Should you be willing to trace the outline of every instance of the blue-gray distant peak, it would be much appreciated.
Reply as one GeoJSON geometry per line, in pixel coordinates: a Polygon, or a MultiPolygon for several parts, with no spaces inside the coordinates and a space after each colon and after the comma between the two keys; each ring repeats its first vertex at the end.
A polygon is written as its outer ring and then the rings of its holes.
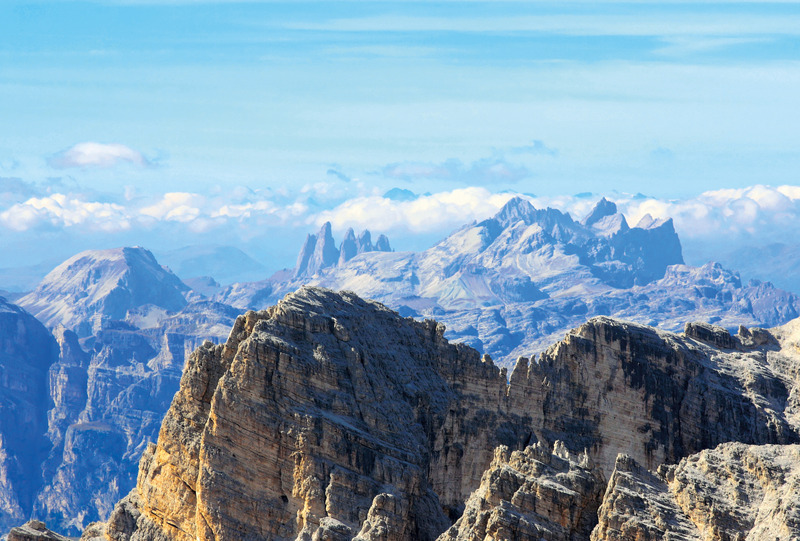
{"type": "Polygon", "coordinates": [[[590,227],[604,218],[610,216],[617,214],[617,207],[615,203],[610,201],[603,197],[594,207],[590,213],[583,219],[582,224],[588,227],[590,227]]]}
{"type": "Polygon", "coordinates": [[[61,324],[83,336],[91,334],[91,318],[96,315],[105,316],[112,319],[124,319],[127,312],[132,308],[148,304],[174,311],[182,309],[187,303],[184,295],[189,289],[177,276],[160,265],[151,252],[141,247],[127,247],[105,250],[91,250],[79,253],[58,266],[46,276],[36,289],[19,300],[19,304],[28,310],[49,327],[61,324]]]}
{"type": "Polygon", "coordinates": [[[504,227],[507,227],[522,220],[526,225],[534,222],[536,214],[536,208],[527,200],[520,197],[514,197],[506,203],[494,217],[497,222],[504,227]]]}
{"type": "Polygon", "coordinates": [[[357,243],[353,228],[348,228],[341,244],[338,263],[340,265],[351,259],[359,253],[359,246],[357,243]]]}
{"type": "Polygon", "coordinates": [[[389,240],[387,236],[383,234],[381,234],[376,242],[375,247],[375,251],[387,252],[391,252],[392,250],[390,246],[389,240]]]}
{"type": "Polygon", "coordinates": [[[294,279],[312,277],[324,269],[343,265],[359,254],[376,251],[391,252],[389,240],[385,235],[380,235],[376,244],[372,244],[370,231],[365,229],[357,236],[352,228],[348,228],[341,244],[337,249],[334,239],[330,222],[326,222],[316,234],[309,234],[298,256],[297,263],[292,275],[294,279]]]}
{"type": "Polygon", "coordinates": [[[389,190],[383,194],[383,198],[401,202],[406,201],[413,201],[418,197],[413,191],[406,189],[396,187],[389,190]]]}

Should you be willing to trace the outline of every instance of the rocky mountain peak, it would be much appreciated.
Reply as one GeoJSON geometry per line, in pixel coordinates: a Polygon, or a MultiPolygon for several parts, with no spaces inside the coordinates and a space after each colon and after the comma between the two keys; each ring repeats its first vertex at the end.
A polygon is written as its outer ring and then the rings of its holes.
{"type": "Polygon", "coordinates": [[[49,327],[61,324],[83,336],[91,334],[92,323],[88,320],[96,316],[122,320],[131,308],[149,304],[173,311],[179,310],[188,304],[183,294],[190,289],[176,276],[158,263],[152,253],[142,247],[125,247],[113,249],[84,251],[70,258],[58,266],[46,276],[35,290],[19,300],[19,304],[28,310],[49,327]]]}
{"type": "Polygon", "coordinates": [[[528,200],[518,196],[510,199],[497,213],[493,218],[502,226],[506,228],[520,221],[529,224],[534,221],[536,209],[528,200]]]}
{"type": "Polygon", "coordinates": [[[340,253],[338,263],[340,266],[357,255],[359,252],[359,247],[357,243],[353,228],[348,228],[340,246],[340,253]]]}
{"type": "Polygon", "coordinates": [[[373,251],[373,247],[371,239],[371,234],[369,230],[365,229],[360,233],[358,237],[357,242],[358,253],[361,253],[373,251]]]}
{"type": "Polygon", "coordinates": [[[615,203],[610,201],[603,197],[593,208],[587,216],[580,222],[585,226],[590,227],[602,219],[617,214],[617,207],[615,203]]]}

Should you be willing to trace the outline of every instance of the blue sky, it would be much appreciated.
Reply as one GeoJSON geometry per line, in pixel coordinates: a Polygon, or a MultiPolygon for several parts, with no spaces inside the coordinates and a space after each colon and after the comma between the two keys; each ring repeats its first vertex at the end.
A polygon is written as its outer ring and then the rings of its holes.
{"type": "Polygon", "coordinates": [[[0,6],[0,222],[6,267],[97,245],[139,244],[167,248],[169,244],[208,241],[241,245],[273,268],[290,264],[298,241],[325,216],[341,229],[347,220],[395,235],[398,247],[418,247],[489,208],[456,206],[441,210],[453,219],[426,227],[399,218],[390,223],[356,214],[359,204],[396,187],[434,196],[473,187],[494,195],[513,190],[551,199],[578,194],[645,194],[660,201],[694,201],[707,191],[800,184],[800,4],[793,2],[219,2],[159,1],[38,2],[6,0],[0,6]]]}

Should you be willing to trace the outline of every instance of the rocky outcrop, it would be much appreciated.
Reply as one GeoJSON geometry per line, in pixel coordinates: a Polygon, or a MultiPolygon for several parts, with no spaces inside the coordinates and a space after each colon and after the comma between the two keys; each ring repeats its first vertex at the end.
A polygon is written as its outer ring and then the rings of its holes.
{"type": "Polygon", "coordinates": [[[19,527],[12,528],[7,537],[7,541],[69,541],[68,538],[62,536],[48,529],[43,522],[36,520],[32,520],[19,527]]]}
{"type": "Polygon", "coordinates": [[[619,457],[599,512],[599,522],[592,535],[592,541],[632,540],[651,541],[666,539],[690,541],[752,539],[800,539],[800,445],[780,445],[750,446],[737,443],[727,443],[683,459],[676,465],[660,467],[657,473],[649,472],[624,455],[619,457]]]}
{"type": "Polygon", "coordinates": [[[522,541],[526,540],[563,541],[588,539],[597,519],[597,508],[604,486],[603,478],[591,466],[586,455],[579,457],[571,456],[561,442],[556,442],[553,451],[538,443],[513,453],[503,446],[496,448],[494,459],[484,474],[480,485],[467,501],[465,511],[455,524],[442,535],[438,541],[455,541],[476,539],[490,541],[522,541]]]}
{"type": "Polygon", "coordinates": [[[526,431],[515,429],[525,421],[496,410],[507,384],[499,370],[468,347],[449,345],[435,322],[413,323],[376,304],[322,290],[303,289],[266,313],[250,313],[238,320],[225,347],[206,345],[190,357],[179,391],[164,422],[157,445],[146,450],[137,489],[108,522],[112,539],[208,539],[228,536],[291,539],[338,531],[365,539],[377,539],[388,529],[396,539],[434,539],[449,525],[448,508],[455,516],[472,488],[476,486],[497,445],[504,443],[517,447],[526,431]],[[113,529],[135,524],[133,532],[113,529]]]}
{"type": "MultiPolygon", "coordinates": [[[[304,288],[268,310],[239,317],[225,345],[206,344],[191,355],[156,444],[148,447],[142,459],[136,489],[118,504],[107,525],[107,535],[116,541],[214,539],[437,539],[524,539],[536,534],[546,539],[585,539],[595,524],[606,480],[622,472],[618,454],[651,470],[728,441],[787,444],[798,442],[797,347],[800,323],[771,331],[748,331],[731,338],[734,348],[720,349],[704,340],[604,318],[590,320],[532,362],[521,357],[510,376],[467,346],[448,344],[441,324],[405,319],[376,303],[316,288],[304,288]],[[772,340],[752,340],[766,332],[772,340]]],[[[629,486],[650,482],[633,479],[629,486]]]]}
{"type": "Polygon", "coordinates": [[[43,484],[41,465],[47,454],[47,414],[50,404],[48,388],[48,372],[58,358],[58,345],[43,325],[22,309],[0,298],[0,528],[4,531],[13,525],[22,523],[29,517],[37,492],[43,484]]]}

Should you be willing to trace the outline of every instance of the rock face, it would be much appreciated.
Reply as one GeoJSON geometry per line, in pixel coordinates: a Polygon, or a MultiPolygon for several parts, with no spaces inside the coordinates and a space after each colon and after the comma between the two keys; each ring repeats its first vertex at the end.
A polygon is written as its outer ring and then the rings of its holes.
{"type": "Polygon", "coordinates": [[[588,539],[597,520],[597,507],[604,486],[603,479],[596,470],[592,470],[586,456],[572,458],[560,442],[556,442],[555,449],[551,450],[538,443],[523,450],[510,453],[507,447],[497,447],[494,459],[483,476],[480,486],[466,502],[466,508],[460,519],[440,537],[438,541],[455,541],[471,539],[505,541],[530,539],[552,541],[588,539]]]}
{"type": "MultiPolygon", "coordinates": [[[[623,472],[618,454],[625,453],[624,464],[641,464],[652,470],[729,441],[786,446],[800,441],[798,393],[800,321],[772,331],[742,329],[738,336],[720,336],[712,326],[691,325],[689,335],[678,335],[600,317],[589,321],[531,362],[521,357],[510,376],[467,346],[448,344],[441,324],[408,320],[374,302],[321,289],[304,288],[268,310],[239,317],[225,345],[205,344],[188,359],[179,390],[163,423],[158,441],[143,454],[136,488],[116,506],[105,532],[113,540],[266,539],[443,539],[585,539],[596,525],[606,480],[623,472]]],[[[614,486],[647,487],[655,481],[633,477],[614,486]]],[[[712,488],[692,489],[699,495],[712,488]]]]}
{"type": "Polygon", "coordinates": [[[40,466],[47,452],[47,411],[49,406],[48,379],[48,370],[58,359],[58,348],[55,341],[42,324],[22,309],[0,298],[0,527],[5,531],[8,527],[24,522],[30,515],[35,497],[43,482],[40,466]]]}
{"type": "Polygon", "coordinates": [[[182,367],[186,356],[206,339],[220,340],[238,314],[230,308],[207,302],[193,302],[176,314],[152,313],[148,310],[138,313],[129,313],[126,321],[105,320],[95,335],[80,340],[70,330],[58,329],[56,333],[61,350],[60,358],[50,369],[50,394],[55,402],[49,413],[49,453],[43,465],[46,480],[36,495],[32,515],[69,534],[79,533],[89,522],[107,518],[116,502],[135,485],[139,459],[148,442],[156,438],[163,416],[179,386],[182,367]]]}
{"type": "Polygon", "coordinates": [[[482,474],[497,444],[520,445],[523,420],[497,410],[507,385],[499,370],[468,347],[449,345],[436,322],[417,323],[403,319],[379,305],[322,290],[303,289],[266,313],[250,313],[237,321],[226,346],[204,346],[189,359],[180,390],[164,422],[157,446],[150,447],[143,457],[138,488],[109,520],[110,536],[119,539],[177,539],[254,538],[291,539],[341,533],[349,538],[379,539],[382,532],[390,531],[389,539],[435,539],[449,524],[446,509],[455,514],[482,474]]]}
{"type": "Polygon", "coordinates": [[[325,229],[310,239],[302,250],[296,269],[254,284],[236,284],[219,292],[216,299],[244,310],[266,308],[304,284],[351,291],[386,304],[406,316],[433,317],[447,325],[449,340],[463,342],[491,355],[499,364],[511,367],[516,358],[547,347],[590,317],[604,315],[646,323],[666,330],[681,331],[687,320],[698,319],[734,329],[739,325],[773,327],[800,316],[800,298],[766,283],[742,283],[738,275],[712,262],[701,267],[684,266],[680,242],[670,220],[654,220],[647,215],[633,228],[612,202],[602,199],[582,222],[554,209],[535,209],[526,199],[514,198],[489,220],[467,225],[424,252],[392,252],[378,240],[371,252],[369,235],[346,233],[336,263],[331,259],[323,266],[308,263],[316,248],[316,238],[326,236],[325,229]]]}
{"type": "Polygon", "coordinates": [[[778,445],[750,446],[737,443],[727,443],[683,459],[676,465],[662,467],[657,474],[649,472],[624,455],[619,456],[599,513],[599,523],[592,535],[593,541],[635,539],[645,541],[667,539],[694,541],[717,539],[796,539],[800,532],[800,445],[778,445]]]}
{"type": "Polygon", "coordinates": [[[101,318],[116,320],[124,319],[131,308],[149,304],[168,310],[176,311],[188,304],[183,294],[189,290],[175,275],[161,267],[150,252],[142,248],[135,247],[106,250],[96,250],[83,252],[69,259],[50,272],[33,292],[19,299],[19,303],[47,326],[54,327],[61,325],[76,332],[81,337],[91,336],[101,318]]]}

